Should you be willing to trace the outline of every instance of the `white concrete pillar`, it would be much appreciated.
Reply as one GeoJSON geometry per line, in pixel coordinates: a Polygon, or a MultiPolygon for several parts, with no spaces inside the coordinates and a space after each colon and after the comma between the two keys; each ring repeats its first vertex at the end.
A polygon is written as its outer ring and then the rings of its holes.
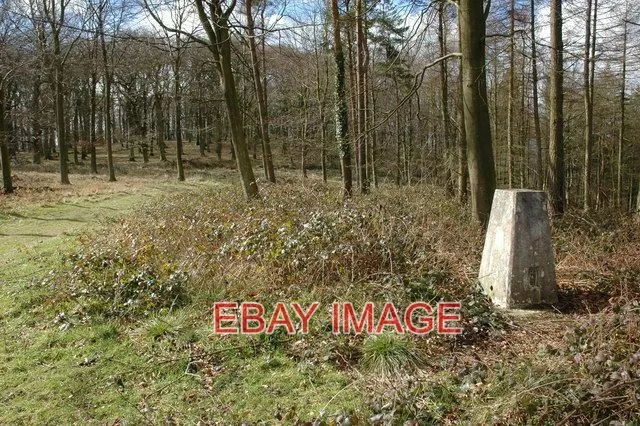
{"type": "Polygon", "coordinates": [[[496,305],[509,309],[531,307],[536,305],[557,303],[557,286],[555,272],[555,264],[547,205],[546,193],[541,191],[519,190],[496,190],[489,222],[479,275],[479,280],[485,292],[496,305]]]}

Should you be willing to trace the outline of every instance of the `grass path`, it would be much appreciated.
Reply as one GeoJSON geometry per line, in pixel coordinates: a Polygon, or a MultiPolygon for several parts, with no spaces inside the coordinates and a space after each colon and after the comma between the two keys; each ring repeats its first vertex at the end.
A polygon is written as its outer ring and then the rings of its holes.
{"type": "Polygon", "coordinates": [[[138,180],[128,186],[125,178],[115,186],[103,186],[94,191],[78,186],[76,194],[19,199],[8,204],[6,198],[0,208],[0,424],[162,424],[172,419],[185,424],[233,419],[233,425],[245,419],[272,419],[275,408],[270,398],[277,399],[285,410],[298,406],[304,415],[315,416],[323,409],[330,413],[346,407],[356,408],[362,405],[359,393],[343,394],[349,383],[349,377],[324,363],[302,367],[275,349],[267,354],[257,351],[246,341],[211,340],[209,319],[203,319],[202,306],[188,306],[175,313],[164,313],[132,323],[92,318],[86,321],[76,319],[72,302],[60,307],[55,300],[55,288],[42,282],[49,272],[60,268],[62,255],[75,249],[80,235],[103,228],[146,203],[174,193],[189,191],[195,193],[213,185],[230,185],[230,181],[203,176],[184,183],[150,180],[145,184],[138,180]],[[206,352],[226,354],[213,374],[218,378],[205,388],[202,378],[186,373],[191,355],[185,342],[195,342],[206,352]],[[64,313],[73,325],[56,320],[64,313]]]}
{"type": "Polygon", "coordinates": [[[34,202],[19,200],[13,205],[0,211],[0,319],[0,424],[49,423],[92,423],[105,418],[114,419],[120,417],[139,418],[140,414],[130,400],[138,400],[137,394],[129,396],[124,392],[119,394],[110,389],[94,388],[98,383],[105,388],[105,377],[118,374],[118,369],[104,363],[98,366],[81,368],[83,358],[116,356],[126,364],[135,365],[141,362],[130,342],[118,338],[117,325],[111,324],[74,328],[62,334],[51,317],[51,307],[44,307],[42,302],[50,297],[51,289],[38,285],[49,271],[59,266],[62,254],[72,249],[82,233],[98,229],[154,199],[173,192],[193,190],[209,184],[196,180],[185,183],[149,181],[148,185],[135,185],[128,188],[124,181],[118,189],[109,193],[64,197],[54,202],[34,202]]]}

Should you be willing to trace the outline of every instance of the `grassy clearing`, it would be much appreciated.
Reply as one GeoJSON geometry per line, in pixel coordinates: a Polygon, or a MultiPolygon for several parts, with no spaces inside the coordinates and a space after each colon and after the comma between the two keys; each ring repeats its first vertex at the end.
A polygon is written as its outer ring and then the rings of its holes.
{"type": "Polygon", "coordinates": [[[137,211],[160,196],[167,197],[180,193],[195,198],[203,189],[214,193],[220,186],[200,178],[182,185],[166,182],[123,179],[120,187],[106,193],[89,194],[86,187],[45,199],[29,195],[27,202],[6,206],[0,218],[3,260],[7,266],[0,271],[0,326],[3,363],[0,368],[0,423],[99,423],[120,421],[160,423],[170,419],[189,423],[272,418],[276,415],[291,419],[299,415],[315,417],[362,407],[358,392],[341,392],[348,383],[348,376],[327,365],[302,365],[276,352],[279,342],[232,342],[209,340],[210,319],[202,305],[189,306],[177,313],[166,310],[138,319],[123,321],[117,318],[78,316],[78,303],[60,299],[60,294],[66,292],[64,277],[55,287],[50,284],[66,269],[64,257],[79,250],[89,234],[107,224],[112,230],[126,213],[137,211]],[[280,397],[280,407],[275,407],[266,395],[280,397]],[[339,392],[343,397],[331,400],[339,392]]]}
{"type": "Polygon", "coordinates": [[[315,420],[329,424],[389,424],[494,423],[521,424],[594,422],[602,419],[633,420],[637,388],[638,310],[623,301],[639,293],[638,230],[621,218],[603,223],[604,233],[594,226],[600,219],[584,217],[554,223],[563,301],[559,312],[515,313],[507,317],[491,308],[473,288],[482,244],[482,233],[466,220],[466,211],[431,188],[383,188],[374,195],[344,204],[333,184],[326,186],[313,179],[303,182],[285,175],[277,186],[262,185],[264,200],[248,204],[228,179],[228,171],[219,170],[182,184],[130,176],[105,192],[83,186],[62,195],[63,188],[45,196],[29,195],[23,204],[5,205],[0,220],[1,255],[10,267],[0,270],[0,423],[146,423],[301,424],[315,420]],[[320,312],[309,336],[211,336],[211,305],[218,300],[260,301],[270,309],[277,300],[320,301],[325,307],[333,301],[393,301],[401,307],[415,300],[436,301],[443,298],[464,300],[464,335],[457,339],[435,337],[416,339],[394,337],[330,336],[327,310],[320,312]],[[602,310],[603,298],[615,297],[623,303],[591,316],[584,312],[602,310]]]}

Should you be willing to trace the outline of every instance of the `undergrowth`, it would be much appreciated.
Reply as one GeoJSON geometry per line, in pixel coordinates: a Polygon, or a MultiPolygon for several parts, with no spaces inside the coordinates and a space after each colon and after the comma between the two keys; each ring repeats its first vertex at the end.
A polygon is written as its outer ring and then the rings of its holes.
{"type": "MultiPolygon", "coordinates": [[[[206,392],[219,391],[217,377],[232,377],[242,359],[248,363],[246,379],[266,387],[259,372],[283,366],[293,375],[327,365],[350,376],[351,382],[343,385],[364,388],[372,396],[364,423],[395,424],[399,422],[436,423],[464,420],[479,423],[593,422],[604,418],[628,422],[637,410],[640,357],[637,336],[638,306],[630,302],[603,310],[569,333],[562,346],[543,353],[522,353],[515,359],[482,359],[482,352],[508,342],[513,320],[496,310],[477,287],[475,282],[483,241],[482,231],[468,221],[465,210],[432,188],[383,189],[373,195],[344,202],[335,188],[312,183],[301,186],[287,182],[262,188],[263,199],[249,202],[231,189],[220,188],[164,198],[119,223],[107,233],[84,238],[82,247],[68,258],[68,271],[47,282],[56,289],[55,303],[69,308],[60,322],[70,322],[68,316],[121,318],[137,324],[137,335],[151,342],[151,353],[182,360],[187,375],[198,375],[206,392]],[[433,335],[425,339],[389,336],[331,336],[328,318],[314,325],[311,335],[290,337],[283,333],[236,339],[207,338],[163,318],[188,305],[197,318],[190,320],[206,322],[213,302],[221,300],[258,301],[268,307],[281,300],[328,303],[347,300],[355,303],[392,301],[401,308],[414,301],[460,300],[462,304],[462,335],[452,338],[433,335]],[[229,349],[234,356],[208,348],[212,341],[229,349]],[[448,356],[464,352],[464,362],[448,356]]],[[[554,222],[560,286],[566,294],[590,293],[600,285],[607,297],[638,294],[640,233],[622,220],[597,233],[590,218],[554,222]]],[[[332,417],[336,425],[362,417],[347,411],[332,417]]],[[[296,406],[277,410],[280,417],[299,418],[296,406]]],[[[579,304],[573,299],[567,311],[576,311],[579,304]]],[[[316,419],[329,420],[325,413],[316,413],[316,419]]]]}

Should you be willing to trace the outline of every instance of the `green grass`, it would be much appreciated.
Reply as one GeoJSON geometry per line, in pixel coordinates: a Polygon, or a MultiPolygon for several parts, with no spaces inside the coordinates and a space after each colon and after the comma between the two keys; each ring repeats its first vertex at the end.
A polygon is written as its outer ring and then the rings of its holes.
{"type": "Polygon", "coordinates": [[[78,236],[98,230],[152,200],[173,192],[195,191],[215,184],[200,179],[183,184],[162,182],[120,193],[70,197],[54,203],[25,203],[0,212],[0,260],[4,266],[0,271],[0,424],[111,424],[118,421],[134,423],[162,423],[171,419],[188,423],[203,421],[273,421],[277,410],[281,408],[283,418],[310,418],[358,409],[363,406],[361,393],[349,387],[350,377],[327,364],[297,363],[281,354],[254,349],[248,339],[241,338],[236,344],[245,349],[232,349],[226,341],[209,339],[210,320],[200,305],[191,305],[176,313],[164,312],[137,323],[89,318],[81,321],[74,317],[74,302],[53,304],[55,289],[43,279],[62,267],[62,257],[78,247],[78,236]],[[190,362],[196,346],[202,352],[197,369],[190,362]],[[72,318],[70,328],[64,318],[72,318]],[[212,361],[219,363],[213,370],[212,361]]]}
{"type": "MultiPolygon", "coordinates": [[[[336,419],[349,417],[351,424],[367,424],[374,418],[392,425],[413,419],[421,424],[461,423],[472,424],[533,424],[563,421],[568,411],[572,421],[589,423],[613,414],[603,403],[596,409],[591,385],[609,381],[610,374],[591,373],[567,355],[563,332],[577,318],[552,312],[510,316],[516,327],[470,290],[483,239],[459,206],[440,197],[434,188],[382,188],[370,197],[357,197],[344,206],[335,182],[326,187],[314,178],[301,183],[285,174],[278,185],[262,185],[263,200],[247,204],[233,172],[216,170],[193,176],[185,183],[123,175],[117,185],[79,179],[76,191],[59,187],[48,193],[0,201],[0,424],[207,424],[291,424],[319,419],[328,424],[346,424],[336,419]],[[444,294],[461,296],[466,339],[346,336],[331,336],[328,306],[334,301],[352,301],[359,307],[366,301],[434,301],[444,294]],[[276,301],[323,302],[309,336],[212,336],[212,302],[221,300],[257,300],[270,310],[276,301]],[[191,273],[184,283],[186,298],[157,297],[137,311],[107,309],[132,306],[135,292],[112,290],[123,284],[145,296],[167,295],[148,283],[163,284],[178,270],[191,273]],[[144,272],[149,281],[130,280],[144,272]]],[[[635,320],[616,348],[624,347],[625,361],[637,350],[638,307],[619,321],[635,320]]],[[[592,362],[600,358],[597,342],[617,342],[608,332],[593,339],[593,348],[576,352],[592,362]]],[[[638,401],[616,395],[623,420],[634,420],[638,401]]],[[[575,257],[589,250],[609,253],[584,240],[569,252],[575,257]]],[[[575,337],[594,336],[588,328],[575,337]]],[[[608,392],[622,389],[612,384],[608,392]]],[[[34,179],[51,180],[41,174],[34,179]]]]}

